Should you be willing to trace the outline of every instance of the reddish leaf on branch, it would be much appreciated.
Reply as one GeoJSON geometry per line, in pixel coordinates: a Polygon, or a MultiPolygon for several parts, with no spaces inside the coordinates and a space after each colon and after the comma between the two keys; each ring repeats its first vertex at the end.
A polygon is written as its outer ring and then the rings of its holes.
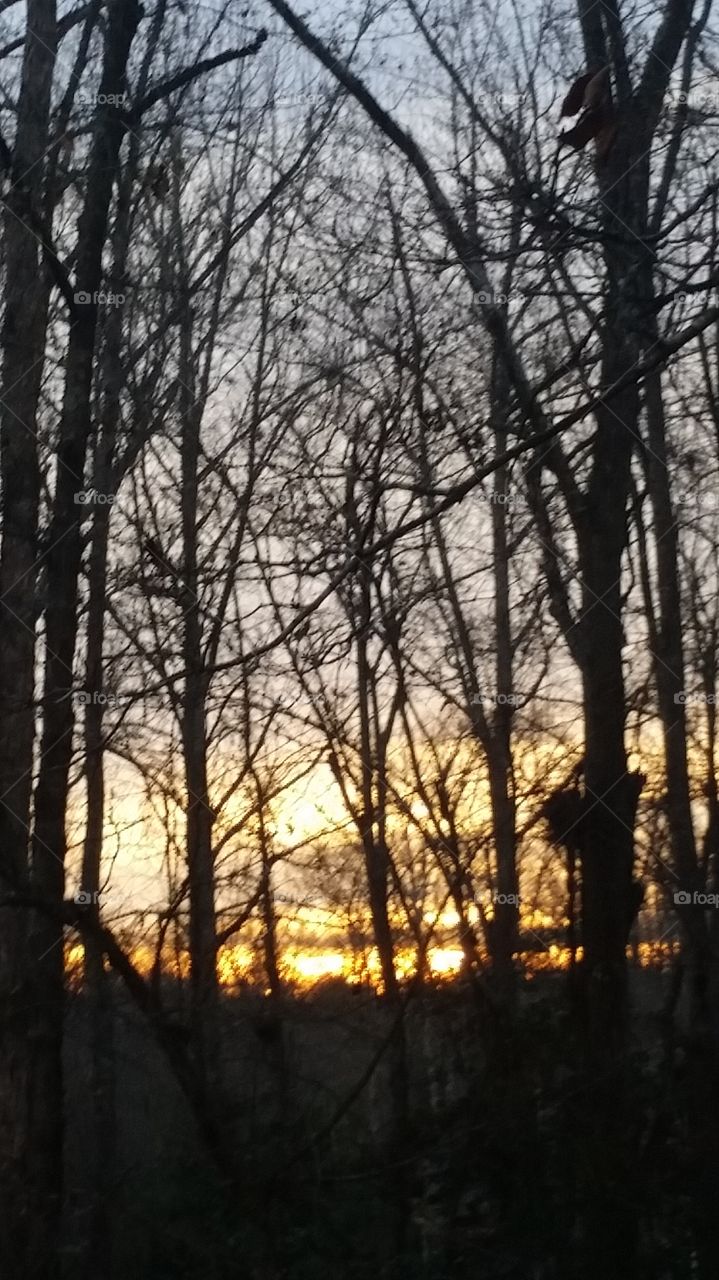
{"type": "Polygon", "coordinates": [[[585,91],[587,87],[595,77],[595,72],[591,71],[581,75],[575,80],[565,98],[560,113],[561,117],[574,116],[580,111],[584,104],[585,91]]]}

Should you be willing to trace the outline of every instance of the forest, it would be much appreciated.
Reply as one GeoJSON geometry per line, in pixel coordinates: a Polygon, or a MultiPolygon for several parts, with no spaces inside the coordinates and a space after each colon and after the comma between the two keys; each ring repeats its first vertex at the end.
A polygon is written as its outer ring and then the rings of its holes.
{"type": "Polygon", "coordinates": [[[719,1270],[719,723],[719,15],[708,0],[320,0],[0,0],[0,1280],[715,1280],[719,1270]]]}

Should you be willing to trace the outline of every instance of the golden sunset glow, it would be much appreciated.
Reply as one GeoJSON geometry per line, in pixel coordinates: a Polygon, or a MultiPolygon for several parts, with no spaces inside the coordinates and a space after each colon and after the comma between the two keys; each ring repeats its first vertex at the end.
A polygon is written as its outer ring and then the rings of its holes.
{"type": "MultiPolygon", "coordinates": [[[[284,981],[291,987],[310,988],[329,979],[340,979],[350,984],[362,982],[381,990],[379,958],[374,947],[360,954],[338,949],[324,948],[319,941],[317,947],[304,949],[288,948],[281,955],[280,968],[284,981]]],[[[220,949],[217,962],[220,984],[227,991],[254,981],[257,974],[258,957],[247,945],[240,944],[220,949]]],[[[529,980],[536,973],[568,970],[571,963],[570,948],[555,942],[545,947],[517,956],[529,980]]],[[[438,947],[428,949],[425,968],[432,977],[439,980],[450,980],[460,975],[465,955],[458,946],[438,947]]],[[[636,958],[641,968],[650,968],[664,963],[678,952],[678,941],[672,938],[655,941],[640,941],[636,946],[636,958]]],[[[395,957],[395,971],[403,982],[415,975],[418,955],[411,948],[400,948],[395,957]]],[[[163,968],[169,974],[186,978],[189,974],[189,954],[167,955],[163,968]]],[[[84,951],[81,943],[71,943],[66,948],[67,970],[79,978],[82,972],[84,951]]],[[[139,972],[146,976],[152,967],[153,956],[148,948],[139,945],[131,953],[132,962],[139,972]]],[[[583,953],[580,945],[577,949],[575,960],[580,963],[583,953]]]]}

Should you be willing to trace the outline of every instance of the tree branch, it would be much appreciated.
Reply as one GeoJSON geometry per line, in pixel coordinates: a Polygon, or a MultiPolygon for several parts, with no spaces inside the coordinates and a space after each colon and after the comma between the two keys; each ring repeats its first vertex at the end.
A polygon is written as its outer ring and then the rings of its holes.
{"type": "Polygon", "coordinates": [[[186,68],[167,80],[160,83],[125,115],[130,126],[136,124],[145,113],[160,101],[178,89],[182,88],[201,76],[229,63],[255,55],[266,42],[268,34],[263,27],[251,43],[240,49],[228,50],[211,58],[207,58],[192,66],[186,68]]]}

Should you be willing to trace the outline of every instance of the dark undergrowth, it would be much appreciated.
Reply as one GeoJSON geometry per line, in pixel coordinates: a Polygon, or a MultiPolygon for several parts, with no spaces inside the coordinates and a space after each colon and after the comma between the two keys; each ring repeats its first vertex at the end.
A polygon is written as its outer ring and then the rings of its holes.
{"type": "MultiPolygon", "coordinates": [[[[231,1072],[240,1101],[227,1112],[236,1145],[236,1181],[228,1191],[204,1157],[182,1106],[163,1078],[163,1067],[131,1017],[118,1014],[118,1154],[112,1215],[111,1280],[406,1280],[568,1280],[600,1274],[602,1226],[627,1234],[627,1274],[643,1280],[716,1280],[717,1235],[709,1188],[716,1185],[716,1120],[702,1110],[716,1094],[710,1069],[691,1045],[668,1039],[650,1006],[637,1021],[631,1054],[611,1079],[597,1079],[579,1054],[560,982],[551,979],[528,988],[500,1034],[478,1025],[474,1005],[460,992],[447,989],[423,995],[405,1021],[407,1108],[399,1123],[391,1105],[391,1068],[382,1056],[372,1078],[340,1117],[341,1109],[382,1040],[385,1012],[371,996],[362,1002],[343,992],[288,1006],[283,1015],[281,1069],[248,1011],[236,1005],[228,1011],[228,1043],[237,1045],[231,1072]]],[[[75,1052],[83,1053],[80,1012],[75,1052]]],[[[70,1165],[80,1168],[82,1141],[70,1165]]]]}

